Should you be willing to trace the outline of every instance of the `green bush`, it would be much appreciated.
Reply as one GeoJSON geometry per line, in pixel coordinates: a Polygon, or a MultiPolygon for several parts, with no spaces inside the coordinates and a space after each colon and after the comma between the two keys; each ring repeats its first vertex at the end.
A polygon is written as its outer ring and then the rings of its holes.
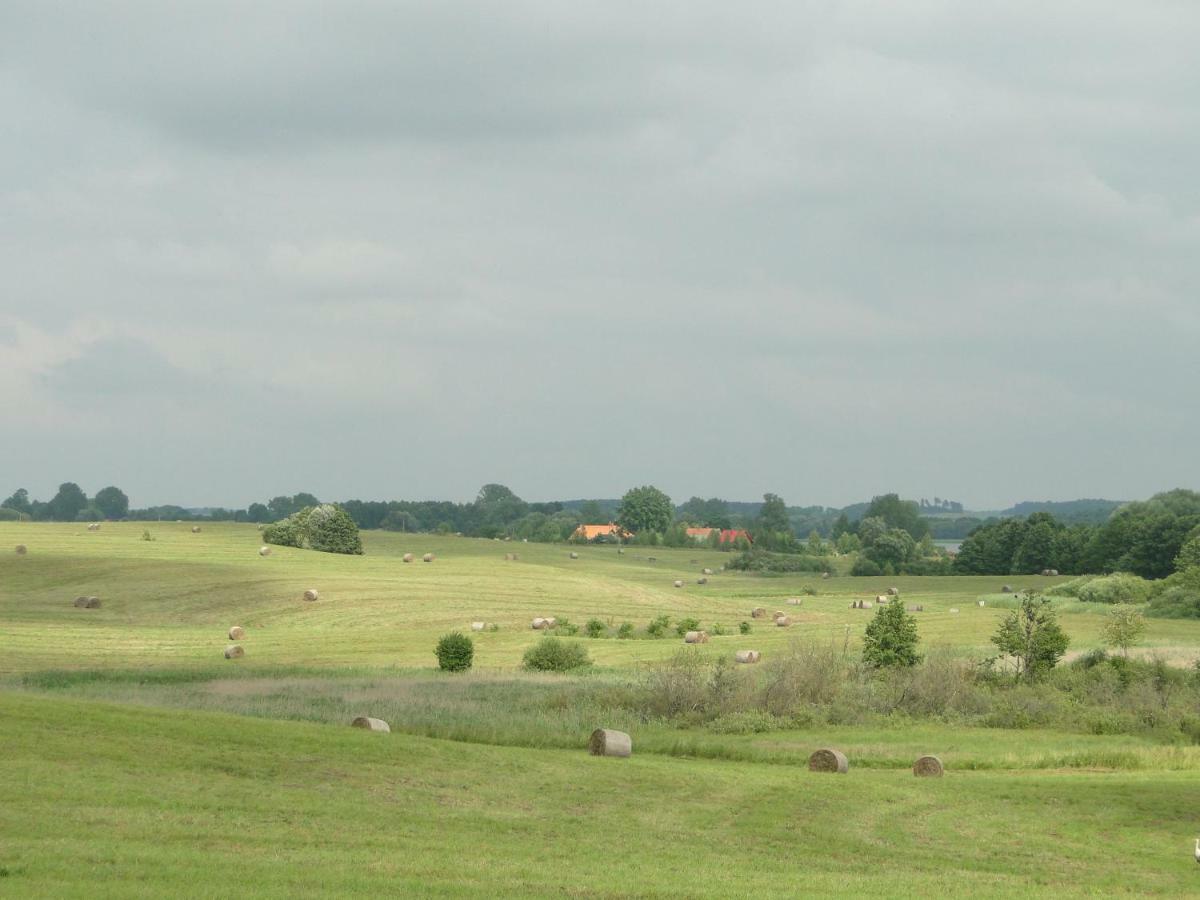
{"type": "Polygon", "coordinates": [[[456,631],[443,636],[439,641],[436,647],[435,652],[441,670],[452,672],[466,671],[472,667],[474,649],[472,639],[463,634],[456,631]]]}
{"type": "Polygon", "coordinates": [[[627,639],[633,636],[634,628],[633,624],[629,622],[623,622],[619,627],[617,631],[617,637],[620,639],[627,639]]]}
{"type": "Polygon", "coordinates": [[[1090,580],[1080,588],[1077,595],[1080,600],[1086,602],[1115,604],[1120,603],[1138,604],[1148,601],[1151,588],[1150,582],[1136,575],[1125,573],[1117,573],[1090,580]]]}
{"type": "Polygon", "coordinates": [[[589,638],[598,638],[607,633],[607,625],[602,621],[596,618],[592,618],[584,625],[584,631],[589,638]]]}
{"type": "Polygon", "coordinates": [[[675,628],[677,635],[682,637],[689,631],[696,631],[700,630],[700,620],[690,617],[679,620],[675,628]]]}
{"type": "Polygon", "coordinates": [[[738,626],[740,634],[745,635],[750,634],[751,630],[751,624],[747,621],[742,621],[738,626]]]}
{"type": "Polygon", "coordinates": [[[876,577],[882,575],[883,571],[880,566],[866,556],[860,555],[855,561],[851,567],[850,574],[857,577],[876,577]]]}
{"type": "Polygon", "coordinates": [[[543,637],[540,641],[525,652],[523,659],[524,668],[533,671],[563,672],[583,667],[591,663],[586,649],[581,645],[561,640],[554,637],[543,637]]]}
{"type": "Polygon", "coordinates": [[[666,615],[660,615],[651,621],[647,627],[647,634],[655,638],[660,638],[664,636],[670,624],[670,617],[666,615]]]}
{"type": "Polygon", "coordinates": [[[361,555],[363,550],[358,526],[345,510],[335,504],[324,504],[313,507],[307,507],[281,521],[265,527],[262,533],[265,543],[340,554],[361,555]]]}
{"type": "Polygon", "coordinates": [[[0,507],[0,521],[19,521],[21,517],[18,510],[7,507],[0,507]]]}
{"type": "Polygon", "coordinates": [[[916,650],[918,639],[916,619],[907,613],[899,599],[878,608],[865,630],[862,653],[863,662],[871,667],[882,668],[897,666],[913,666],[921,659],[916,650]]]}
{"type": "Polygon", "coordinates": [[[1152,597],[1146,612],[1146,616],[1158,618],[1200,618],[1200,568],[1192,568],[1172,575],[1155,585],[1156,595],[1152,597]]]}
{"type": "Polygon", "coordinates": [[[1044,594],[1052,596],[1064,596],[1078,599],[1082,590],[1087,584],[1095,579],[1095,576],[1085,575],[1051,586],[1044,591],[1044,594]]]}
{"type": "Polygon", "coordinates": [[[796,554],[772,553],[755,547],[732,557],[726,564],[726,569],[762,573],[792,573],[796,572],[817,573],[825,571],[827,567],[826,561],[819,557],[796,554]]]}

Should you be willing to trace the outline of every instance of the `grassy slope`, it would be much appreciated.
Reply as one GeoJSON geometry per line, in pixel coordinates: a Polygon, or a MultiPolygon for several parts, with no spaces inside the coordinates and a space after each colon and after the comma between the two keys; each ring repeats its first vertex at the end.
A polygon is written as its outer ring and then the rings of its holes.
{"type": "MultiPolygon", "coordinates": [[[[429,666],[437,636],[480,619],[500,624],[501,631],[478,636],[476,664],[483,667],[514,667],[533,636],[527,625],[535,615],[565,616],[580,624],[591,617],[643,625],[656,614],[698,617],[706,627],[716,621],[733,630],[755,605],[787,610],[798,621],[787,630],[756,622],[754,635],[715,637],[709,649],[720,653],[751,645],[768,653],[800,633],[841,637],[847,624],[855,643],[872,613],[847,609],[850,601],[899,586],[908,604],[922,603],[921,630],[926,646],[948,645],[974,651],[986,650],[1000,610],[975,606],[976,597],[997,590],[1000,582],[1043,586],[1050,580],[1033,577],[852,579],[803,576],[768,578],[718,573],[705,587],[694,584],[702,565],[718,567],[728,556],[708,550],[653,550],[658,562],[648,563],[644,549],[581,548],[579,560],[569,560],[565,547],[379,533],[366,534],[367,556],[345,557],[279,548],[268,558],[258,557],[259,536],[252,526],[210,525],[194,536],[186,524],[151,524],[155,542],[140,541],[143,524],[105,524],[99,533],[88,533],[83,525],[0,524],[0,547],[28,544],[28,556],[0,552],[0,621],[4,642],[0,674],[64,666],[143,667],[198,665],[220,658],[230,624],[248,628],[244,666],[429,666]],[[83,593],[102,596],[100,610],[74,610],[72,598],[83,593]],[[806,583],[822,592],[798,608],[784,605],[806,583]],[[402,564],[402,553],[436,552],[435,564],[402,564]],[[298,598],[308,586],[320,589],[322,600],[309,605],[298,598]],[[522,559],[505,563],[504,551],[516,549],[522,559]],[[671,587],[677,577],[688,582],[684,590],[671,587]]],[[[677,641],[589,641],[592,658],[605,666],[669,656],[677,641]]],[[[1184,656],[1200,645],[1200,622],[1151,621],[1147,644],[1184,656]]],[[[1096,645],[1102,611],[1071,602],[1065,624],[1076,650],[1096,645]]]]}
{"type": "Polygon", "coordinates": [[[1197,792],[1192,773],[1058,774],[1054,772],[951,773],[941,781],[919,780],[902,770],[855,770],[847,777],[816,775],[789,767],[636,756],[628,761],[591,758],[581,751],[519,750],[197,712],[168,712],[0,694],[0,891],[22,896],[284,896],[349,893],[431,896],[738,896],[963,894],[1017,895],[1040,889],[1057,895],[1130,892],[1181,895],[1194,888],[1196,875],[1187,840],[1197,792]]]}

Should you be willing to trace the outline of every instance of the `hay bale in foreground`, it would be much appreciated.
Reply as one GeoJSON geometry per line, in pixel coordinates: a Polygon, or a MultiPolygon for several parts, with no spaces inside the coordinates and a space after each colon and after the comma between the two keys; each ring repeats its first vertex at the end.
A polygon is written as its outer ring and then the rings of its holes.
{"type": "Polygon", "coordinates": [[[100,608],[101,602],[99,598],[95,596],[80,596],[75,599],[74,604],[75,608],[80,608],[93,609],[100,608]]]}
{"type": "Polygon", "coordinates": [[[435,560],[435,555],[432,553],[425,553],[422,558],[423,562],[430,563],[435,560]]]}
{"type": "Polygon", "coordinates": [[[751,617],[754,618],[766,618],[766,612],[765,608],[761,607],[757,607],[752,610],[751,617]]]}
{"type": "Polygon", "coordinates": [[[870,601],[860,601],[859,609],[872,609],[874,604],[870,601]]]}
{"type": "Polygon", "coordinates": [[[749,664],[758,663],[761,655],[759,651],[751,650],[744,650],[735,652],[735,660],[739,663],[749,664]]]}
{"type": "Polygon", "coordinates": [[[591,755],[627,758],[631,756],[632,746],[631,738],[629,734],[619,731],[601,728],[594,731],[589,740],[589,751],[591,755]]]}
{"type": "Polygon", "coordinates": [[[201,533],[201,527],[197,525],[198,526],[193,526],[191,529],[191,533],[196,534],[201,533]]]}
{"type": "Polygon", "coordinates": [[[351,727],[365,729],[373,732],[386,733],[390,733],[390,728],[387,722],[381,719],[363,716],[360,716],[353,719],[351,723],[351,727]]]}
{"type": "Polygon", "coordinates": [[[944,773],[944,766],[938,757],[929,755],[918,758],[914,764],[913,769],[914,776],[919,777],[942,777],[944,773]]]}
{"type": "Polygon", "coordinates": [[[889,602],[889,599],[887,595],[876,595],[875,602],[879,604],[885,604],[889,602]]]}
{"type": "Polygon", "coordinates": [[[307,589],[303,595],[303,600],[312,602],[319,599],[319,592],[315,589],[307,589]]]}
{"type": "Polygon", "coordinates": [[[407,563],[411,563],[414,559],[414,555],[411,553],[405,553],[402,558],[402,562],[407,563]]]}
{"type": "Polygon", "coordinates": [[[260,547],[259,552],[260,557],[266,557],[270,555],[272,551],[269,546],[264,545],[260,547]]]}
{"type": "Polygon", "coordinates": [[[887,589],[887,594],[891,596],[900,596],[899,588],[893,586],[887,589]]]}
{"type": "Polygon", "coordinates": [[[240,640],[245,637],[245,630],[240,626],[235,625],[230,628],[228,632],[228,639],[232,641],[240,640]]]}
{"type": "Polygon", "coordinates": [[[27,551],[26,545],[22,544],[17,544],[15,547],[15,553],[18,555],[26,555],[27,551]]]}
{"type": "Polygon", "coordinates": [[[572,559],[577,559],[579,558],[579,554],[575,551],[571,551],[569,554],[569,558],[572,559]]]}
{"type": "Polygon", "coordinates": [[[707,643],[709,639],[708,633],[704,631],[687,631],[684,636],[685,643],[690,644],[707,643]]]}
{"type": "Polygon", "coordinates": [[[774,623],[777,627],[786,627],[790,626],[791,622],[790,618],[785,615],[780,615],[775,618],[774,623]]]}
{"type": "Polygon", "coordinates": [[[825,748],[815,751],[809,758],[809,770],[815,772],[847,774],[848,770],[848,759],[842,752],[832,749],[825,748]]]}
{"type": "Polygon", "coordinates": [[[531,623],[531,628],[535,630],[545,629],[547,620],[543,617],[535,617],[531,623]]]}
{"type": "Polygon", "coordinates": [[[483,632],[486,628],[486,623],[481,621],[471,622],[471,627],[472,631],[479,632],[483,632]]]}
{"type": "Polygon", "coordinates": [[[240,645],[232,644],[227,646],[224,652],[224,657],[227,659],[236,659],[244,657],[244,650],[240,645]]]}
{"type": "Polygon", "coordinates": [[[675,580],[673,583],[675,588],[681,588],[684,586],[684,582],[681,580],[675,580]]]}

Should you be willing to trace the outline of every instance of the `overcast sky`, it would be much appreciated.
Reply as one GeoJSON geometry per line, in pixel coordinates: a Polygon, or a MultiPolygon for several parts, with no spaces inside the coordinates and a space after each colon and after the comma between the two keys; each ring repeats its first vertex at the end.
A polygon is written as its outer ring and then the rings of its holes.
{"type": "Polygon", "coordinates": [[[1200,5],[1191,1],[624,3],[57,3],[5,0],[0,12],[0,497],[21,485],[45,500],[62,480],[124,487],[134,504],[234,505],[306,489],[325,499],[471,498],[483,482],[505,482],[527,500],[618,495],[633,484],[656,483],[680,502],[693,494],[751,500],[770,490],[792,503],[841,505],[890,490],[996,508],[1021,499],[1136,498],[1176,486],[1200,488],[1200,5]]]}

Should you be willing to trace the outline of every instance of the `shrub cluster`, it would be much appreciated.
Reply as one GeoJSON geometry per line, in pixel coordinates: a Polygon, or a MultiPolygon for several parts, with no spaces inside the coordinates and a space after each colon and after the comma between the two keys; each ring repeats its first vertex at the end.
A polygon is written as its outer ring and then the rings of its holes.
{"type": "Polygon", "coordinates": [[[435,650],[440,670],[453,672],[466,671],[472,667],[474,647],[471,638],[459,632],[453,632],[443,636],[438,643],[435,650]]]}
{"type": "Polygon", "coordinates": [[[556,637],[546,636],[525,652],[523,659],[524,668],[533,671],[563,672],[589,665],[590,661],[587,651],[581,644],[561,640],[556,637]]]}
{"type": "Polygon", "coordinates": [[[265,527],[261,535],[265,543],[334,553],[362,555],[363,549],[358,527],[353,520],[341,507],[334,504],[323,504],[317,506],[307,507],[281,521],[265,527]]]}

